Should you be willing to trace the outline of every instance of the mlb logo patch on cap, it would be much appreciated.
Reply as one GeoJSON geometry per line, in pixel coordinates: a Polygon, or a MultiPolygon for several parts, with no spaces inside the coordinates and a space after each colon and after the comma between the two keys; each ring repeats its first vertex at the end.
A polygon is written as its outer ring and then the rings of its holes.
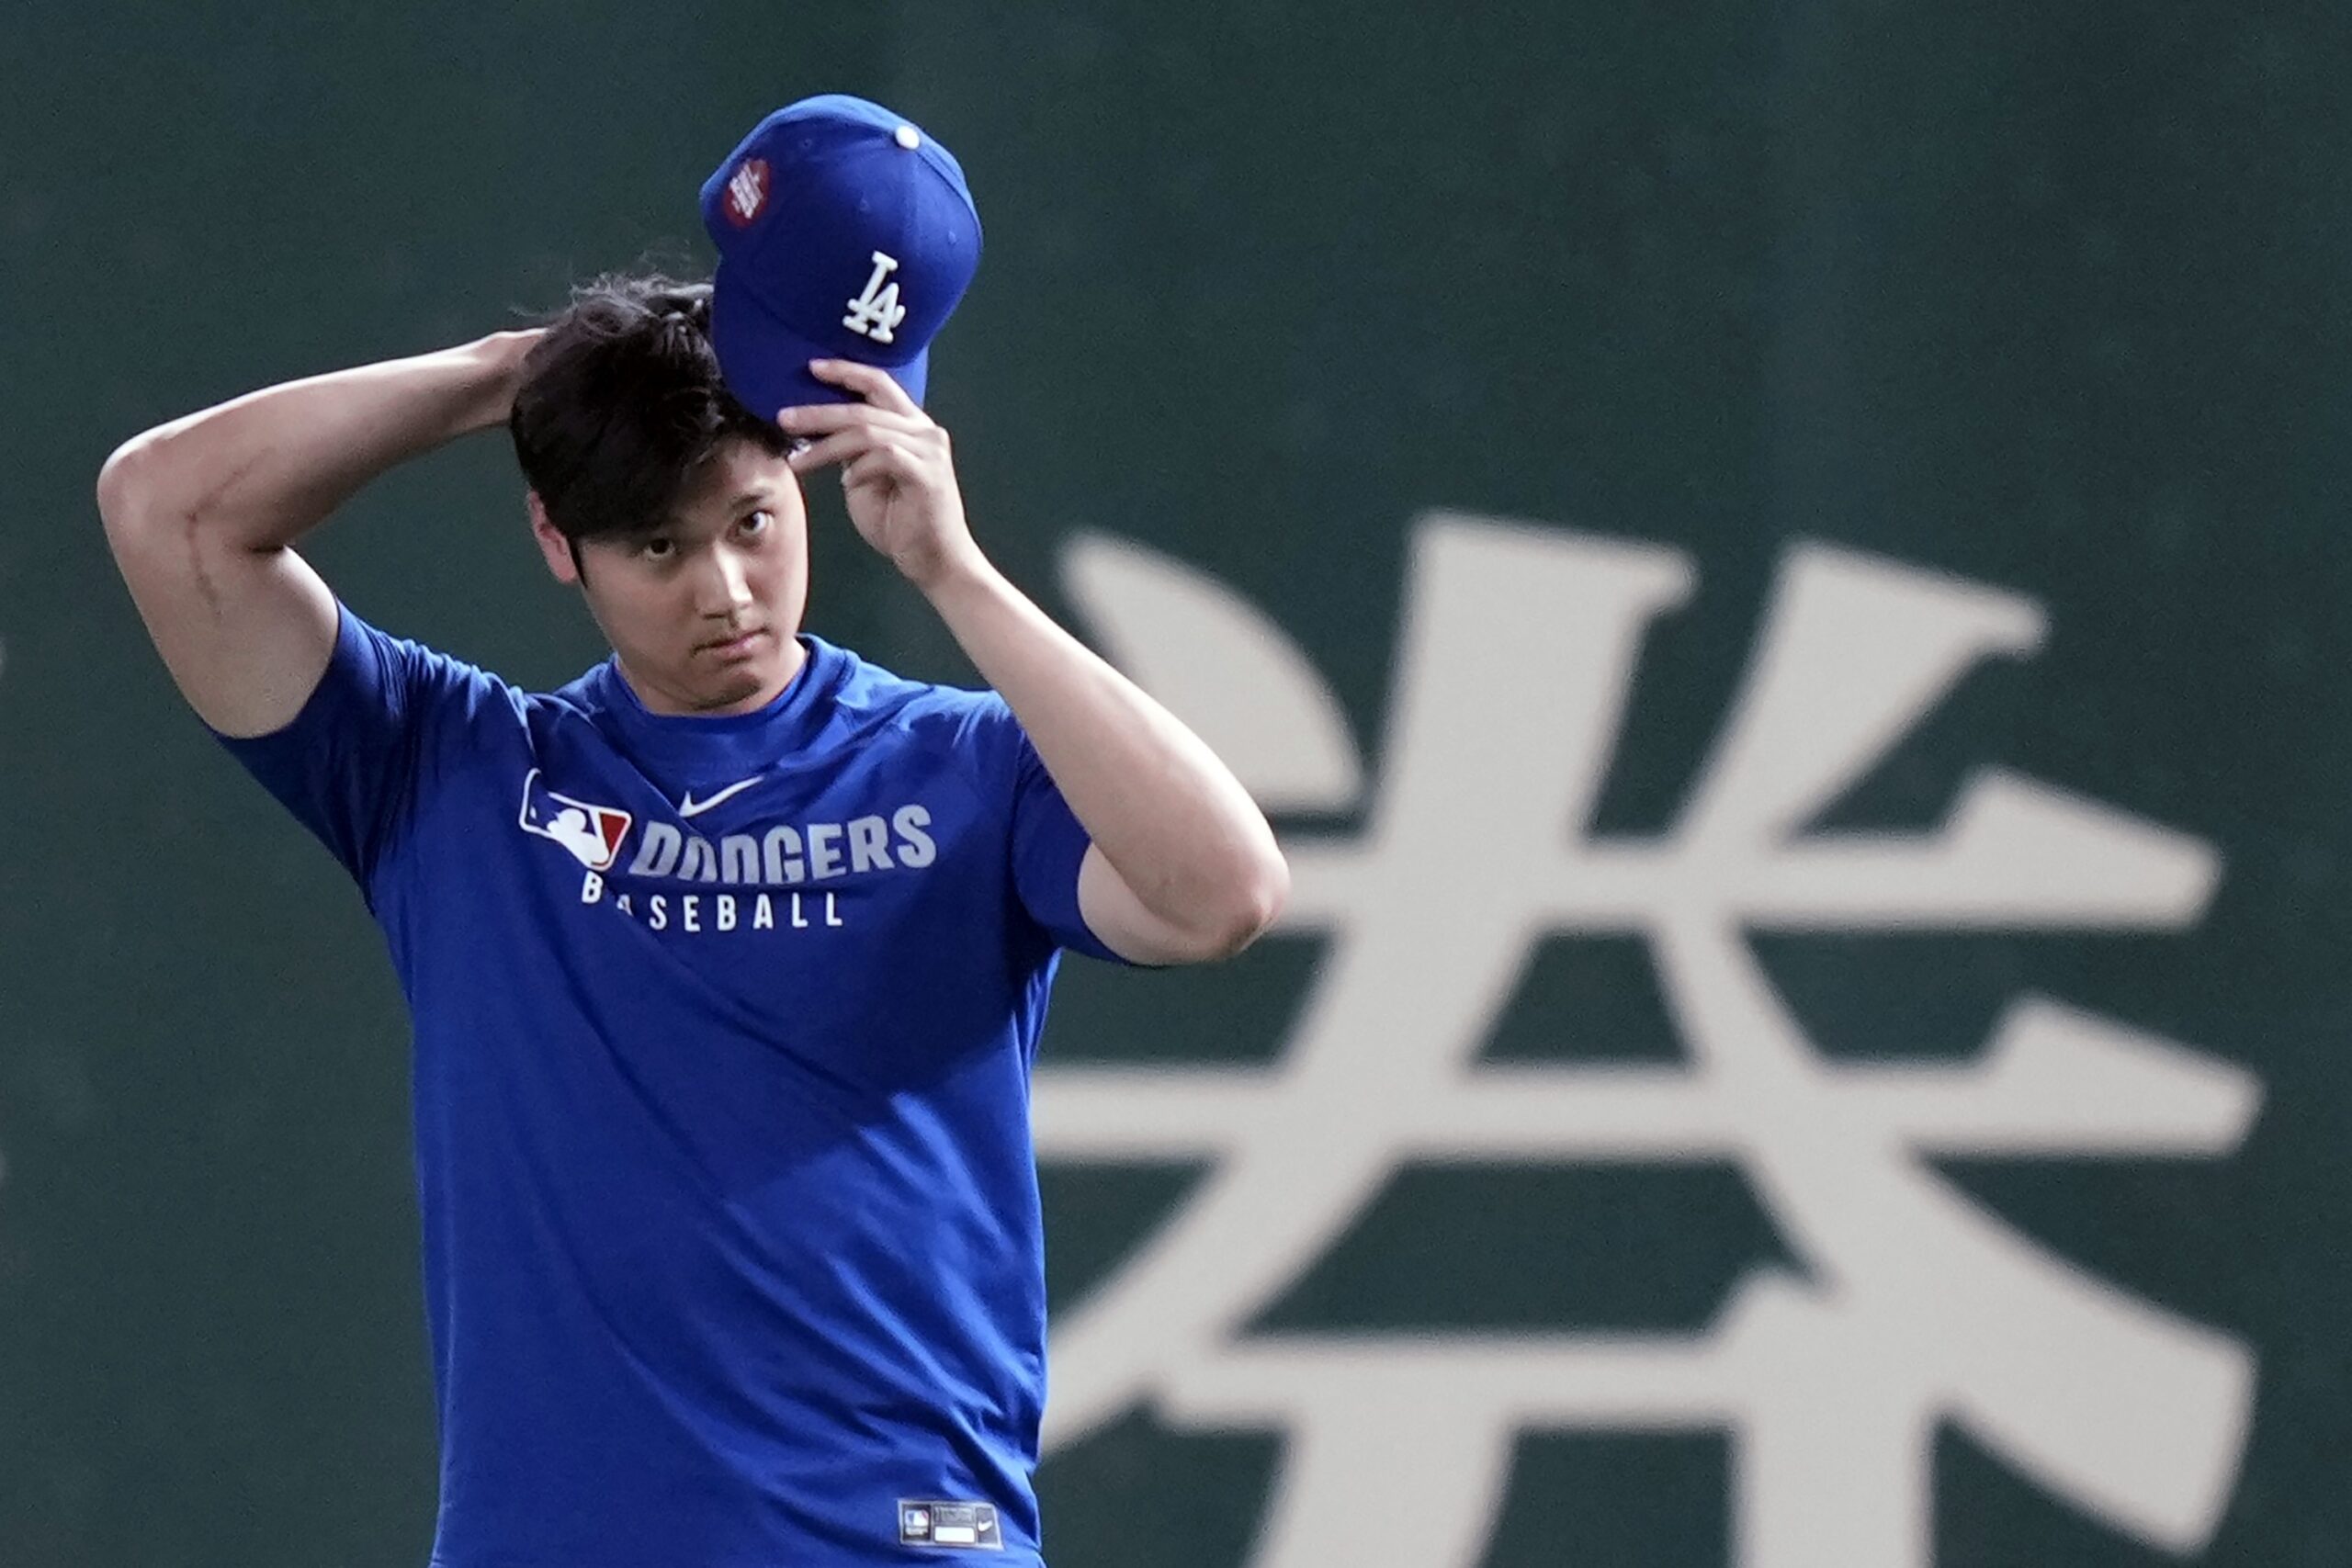
{"type": "Polygon", "coordinates": [[[825,95],[792,104],[765,118],[706,180],[700,197],[705,226],[720,255],[714,279],[712,338],[725,380],[737,398],[762,418],[797,403],[845,400],[849,395],[809,376],[806,365],[816,357],[856,360],[887,369],[919,404],[925,394],[930,344],[972,281],[982,242],[976,208],[957,161],[919,128],[878,104],[845,95],[825,95]]]}

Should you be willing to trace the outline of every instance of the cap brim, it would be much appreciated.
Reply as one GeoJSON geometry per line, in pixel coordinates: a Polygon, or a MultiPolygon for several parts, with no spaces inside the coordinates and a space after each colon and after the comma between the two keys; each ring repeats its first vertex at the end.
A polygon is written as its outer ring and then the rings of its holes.
{"type": "MultiPolygon", "coordinates": [[[[808,370],[810,360],[821,358],[864,358],[812,341],[792,331],[747,291],[730,287],[726,265],[722,262],[714,277],[711,339],[728,389],[752,413],[769,420],[784,408],[804,404],[857,400],[853,394],[818,379],[808,370]]],[[[877,365],[898,381],[918,406],[922,403],[927,382],[928,345],[903,365],[877,365]]]]}

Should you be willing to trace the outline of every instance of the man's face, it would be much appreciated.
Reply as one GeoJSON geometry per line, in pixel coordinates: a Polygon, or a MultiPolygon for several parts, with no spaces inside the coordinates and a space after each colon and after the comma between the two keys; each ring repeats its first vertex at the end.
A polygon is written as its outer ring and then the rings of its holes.
{"type": "Polygon", "coordinates": [[[724,440],[683,495],[664,525],[641,541],[592,540],[579,546],[586,578],[574,570],[569,544],[532,497],[533,526],[551,570],[561,582],[581,581],[592,615],[612,645],[632,689],[649,710],[661,714],[716,716],[753,711],[775,696],[797,672],[805,656],[797,639],[808,588],[807,517],[799,484],[786,460],[747,440],[724,440]]]}

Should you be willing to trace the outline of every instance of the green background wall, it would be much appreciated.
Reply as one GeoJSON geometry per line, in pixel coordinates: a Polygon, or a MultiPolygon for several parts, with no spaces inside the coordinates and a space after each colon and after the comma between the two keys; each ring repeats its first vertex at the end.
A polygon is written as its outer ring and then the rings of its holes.
{"type": "MultiPolygon", "coordinates": [[[[2239,1066],[2263,1092],[2252,1133],[2217,1158],[1947,1160],[1957,1188],[2084,1270],[2244,1344],[2259,1366],[2242,1472],[2210,1538],[2176,1554],[2063,1501],[1950,1428],[1934,1439],[1936,1562],[2337,1565],[2352,1560],[2352,1032],[2346,505],[2352,161],[2343,13],[2254,0],[2077,6],[1793,0],[1457,8],[1285,4],[345,6],[16,3],[0,32],[0,1563],[37,1568],[414,1566],[429,1542],[433,1455],[407,1149],[405,1022],[379,944],[340,873],[206,739],[168,686],[106,556],[89,491],[109,447],[146,425],[266,382],[475,335],[559,300],[565,280],[661,248],[698,265],[697,183],[762,112],[813,90],[876,96],[944,139],[968,168],[989,235],[981,276],[937,353],[931,408],[953,432],[976,526],[1011,573],[1065,615],[1065,547],[1105,536],[1176,558],[1264,611],[1328,681],[1365,757],[1383,755],[1415,516],[1440,508],[1667,547],[1691,563],[1696,596],[1652,629],[1591,830],[1637,838],[1669,832],[1736,690],[1782,551],[1805,538],[2002,589],[2047,615],[2040,653],[1974,671],[1835,806],[1833,829],[1930,832],[1979,767],[2007,767],[2209,845],[2222,874],[2198,917],[2164,931],[1837,931],[1758,933],[1753,949],[1826,1054],[1969,1066],[2009,999],[2039,992],[2239,1066]]],[[[1749,1269],[1801,1266],[1738,1164],[1414,1160],[1262,1323],[1306,1335],[1699,1329],[1749,1269]]],[[[603,650],[527,545],[511,457],[487,438],[418,463],[358,499],[310,553],[360,613],[537,688],[563,682],[603,650]]],[[[1047,1540],[1058,1564],[1240,1565],[1281,1466],[1283,1435],[1129,1411],[1046,1462],[1047,1540]]],[[[1484,1562],[1735,1563],[1734,1453],[1720,1433],[1526,1431],[1484,1562]]],[[[1053,1066],[1276,1062],[1328,943],[1300,928],[1216,973],[1144,978],[1069,969],[1046,1047],[1053,1066]]],[[[1494,1060],[1674,1060],[1679,1043],[1638,939],[1546,937],[1485,1047],[1494,1060]]],[[[1080,1301],[1201,1174],[1181,1160],[1051,1163],[1054,1292],[1080,1301]]],[[[959,679],[954,648],[826,505],[810,625],[910,672],[959,679]]],[[[1365,815],[1285,817],[1286,834],[1345,840],[1365,815]]]]}

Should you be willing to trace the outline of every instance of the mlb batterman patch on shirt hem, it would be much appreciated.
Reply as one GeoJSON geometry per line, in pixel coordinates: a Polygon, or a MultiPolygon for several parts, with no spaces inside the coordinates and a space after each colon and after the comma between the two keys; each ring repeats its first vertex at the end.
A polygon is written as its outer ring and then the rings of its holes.
{"type": "Polygon", "coordinates": [[[902,1500],[899,1506],[899,1537],[901,1545],[936,1549],[1003,1551],[995,1507],[988,1503],[928,1500],[902,1500]]]}

